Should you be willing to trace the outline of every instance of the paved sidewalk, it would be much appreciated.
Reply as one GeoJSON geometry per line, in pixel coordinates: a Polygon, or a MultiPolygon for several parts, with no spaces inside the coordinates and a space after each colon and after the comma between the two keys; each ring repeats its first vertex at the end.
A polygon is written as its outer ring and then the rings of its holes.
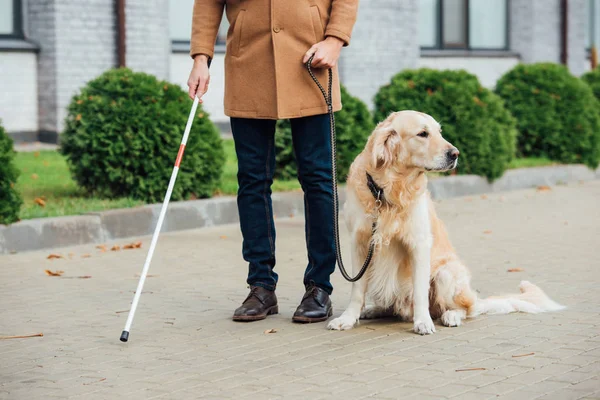
{"type": "MultiPolygon", "coordinates": [[[[368,321],[348,332],[325,331],[325,324],[293,325],[290,318],[303,293],[302,276],[306,259],[302,219],[296,218],[277,219],[280,314],[257,323],[241,324],[230,321],[233,310],[246,296],[245,268],[240,255],[240,235],[236,225],[162,235],[131,333],[129,344],[118,341],[150,240],[144,237],[142,249],[102,252],[91,245],[51,251],[67,258],[47,261],[48,251],[0,256],[0,335],[19,335],[43,332],[43,337],[0,340],[0,398],[21,400],[64,398],[91,399],[169,399],[224,398],[279,399],[358,398],[473,399],[559,399],[600,398],[600,264],[597,251],[600,243],[600,182],[555,187],[549,191],[527,190],[502,194],[442,201],[437,207],[447,225],[456,248],[473,273],[473,285],[484,296],[517,290],[519,280],[528,279],[542,287],[553,299],[570,307],[564,312],[537,315],[517,314],[479,317],[458,328],[437,327],[437,333],[423,338],[410,332],[411,324],[388,320],[368,321]],[[65,271],[62,277],[45,276],[44,269],[65,271]],[[522,272],[506,272],[510,268],[523,268],[522,272]]],[[[350,286],[335,272],[334,315],[341,314],[349,298],[350,286]]],[[[346,255],[349,251],[345,229],[342,241],[346,255]]]]}

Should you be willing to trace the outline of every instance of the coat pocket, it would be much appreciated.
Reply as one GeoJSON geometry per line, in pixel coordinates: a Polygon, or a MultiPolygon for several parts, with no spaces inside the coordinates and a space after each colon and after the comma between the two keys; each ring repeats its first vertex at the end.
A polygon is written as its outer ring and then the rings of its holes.
{"type": "Polygon", "coordinates": [[[240,10],[238,14],[233,28],[233,32],[231,46],[231,55],[235,57],[239,56],[242,45],[242,32],[245,14],[245,10],[240,10]]]}
{"type": "Polygon", "coordinates": [[[315,43],[322,41],[324,38],[324,29],[321,18],[320,13],[318,6],[314,5],[310,7],[311,18],[314,34],[316,42],[315,43]]]}

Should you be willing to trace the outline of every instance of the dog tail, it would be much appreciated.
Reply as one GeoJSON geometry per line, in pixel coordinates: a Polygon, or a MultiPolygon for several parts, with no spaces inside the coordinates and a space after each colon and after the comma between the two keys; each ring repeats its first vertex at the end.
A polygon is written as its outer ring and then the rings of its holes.
{"type": "Polygon", "coordinates": [[[566,308],[550,299],[539,287],[527,281],[522,281],[519,286],[521,294],[512,294],[500,296],[494,296],[483,299],[478,299],[469,310],[468,316],[473,317],[483,314],[506,314],[514,312],[537,313],[562,310],[566,308]]]}

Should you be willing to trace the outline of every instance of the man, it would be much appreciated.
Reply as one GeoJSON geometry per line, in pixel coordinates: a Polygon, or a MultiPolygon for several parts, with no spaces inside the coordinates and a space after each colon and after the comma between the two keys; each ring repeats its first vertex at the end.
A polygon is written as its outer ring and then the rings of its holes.
{"type": "Polygon", "coordinates": [[[230,118],[238,161],[238,208],[243,239],[243,257],[249,264],[248,283],[252,289],[243,303],[234,313],[234,321],[255,321],[279,312],[275,293],[278,277],[275,271],[275,231],[271,199],[271,187],[275,165],[275,149],[274,138],[276,119],[291,119],[293,143],[298,165],[298,177],[304,192],[308,262],[304,277],[306,292],[293,317],[295,322],[316,322],[325,320],[332,314],[330,275],[334,272],[336,262],[333,226],[330,125],[326,105],[321,93],[309,75],[304,64],[314,54],[313,64],[320,82],[326,87],[328,68],[334,71],[333,104],[334,112],[341,109],[340,91],[336,64],[343,46],[348,46],[356,15],[359,0],[196,0],[194,5],[190,55],[195,60],[188,82],[190,98],[202,98],[209,85],[209,66],[224,9],[230,24],[227,36],[225,63],[225,112],[230,118]]]}

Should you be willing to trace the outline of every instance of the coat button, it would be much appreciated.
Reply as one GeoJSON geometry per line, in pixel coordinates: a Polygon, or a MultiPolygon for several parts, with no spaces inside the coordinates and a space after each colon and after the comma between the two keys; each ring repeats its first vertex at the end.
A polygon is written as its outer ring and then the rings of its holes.
{"type": "Polygon", "coordinates": [[[280,30],[280,27],[277,26],[273,28],[273,31],[276,33],[280,32],[281,28],[280,30]]]}

